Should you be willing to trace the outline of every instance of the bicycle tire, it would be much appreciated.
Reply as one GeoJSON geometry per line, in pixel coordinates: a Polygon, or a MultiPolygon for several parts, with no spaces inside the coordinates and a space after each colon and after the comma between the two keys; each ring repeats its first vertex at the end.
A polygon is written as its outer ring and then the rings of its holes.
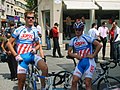
{"type": "MultiPolygon", "coordinates": [[[[33,73],[30,71],[29,70],[26,78],[26,84],[25,82],[26,86],[25,84],[25,90],[37,90],[38,86],[37,85],[37,84],[40,80],[40,78],[31,74],[33,73]]],[[[34,73],[37,75],[39,75],[39,71],[38,70],[34,68],[34,73]]],[[[41,85],[41,83],[38,84],[41,85]]],[[[42,86],[39,87],[40,89],[41,87],[42,86]]]]}
{"type": "Polygon", "coordinates": [[[67,71],[61,71],[56,74],[55,75],[53,79],[53,85],[55,88],[59,85],[60,88],[64,88],[68,86],[68,80],[71,79],[71,78],[73,74],[71,72],[67,71]]]}
{"type": "Polygon", "coordinates": [[[120,84],[120,80],[114,77],[108,76],[104,78],[102,78],[98,81],[97,90],[111,90],[117,88],[118,88],[118,87],[120,84]]]}

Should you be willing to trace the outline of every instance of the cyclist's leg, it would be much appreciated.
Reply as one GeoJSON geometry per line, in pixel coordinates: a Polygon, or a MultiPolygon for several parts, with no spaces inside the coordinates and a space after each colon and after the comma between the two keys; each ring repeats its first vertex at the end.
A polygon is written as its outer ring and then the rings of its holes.
{"type": "Polygon", "coordinates": [[[77,86],[78,82],[80,79],[78,76],[74,75],[73,74],[72,85],[71,90],[77,90],[77,86]]]}
{"type": "Polygon", "coordinates": [[[19,65],[18,66],[17,72],[18,82],[18,90],[23,90],[24,84],[25,84],[26,76],[27,69],[24,68],[19,65]]]}
{"type": "MultiPolygon", "coordinates": [[[[35,55],[35,63],[39,70],[40,69],[42,72],[42,76],[47,76],[48,74],[48,67],[46,63],[45,64],[44,60],[41,60],[43,59],[39,56],[35,55]]],[[[44,89],[45,86],[45,79],[41,79],[41,84],[44,89]]]]}
{"type": "Polygon", "coordinates": [[[91,86],[92,80],[93,79],[86,77],[85,80],[86,90],[92,90],[92,84],[91,86]]]}
{"type": "Polygon", "coordinates": [[[96,64],[94,60],[92,59],[93,60],[89,59],[88,62],[89,63],[86,63],[85,76],[85,80],[86,90],[92,90],[92,84],[91,86],[92,82],[92,77],[95,70],[96,64]]]}
{"type": "MultiPolygon", "coordinates": [[[[78,69],[78,67],[77,65],[73,74],[72,85],[71,90],[77,90],[77,85],[83,73],[82,74],[80,70],[82,70],[82,68],[80,69],[78,69]]],[[[80,68],[80,65],[79,67],[80,68]]]]}

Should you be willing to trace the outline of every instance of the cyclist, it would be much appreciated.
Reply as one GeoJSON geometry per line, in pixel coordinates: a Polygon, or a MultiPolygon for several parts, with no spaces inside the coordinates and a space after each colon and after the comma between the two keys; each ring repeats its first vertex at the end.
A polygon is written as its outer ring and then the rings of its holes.
{"type": "MultiPolygon", "coordinates": [[[[42,59],[40,56],[35,54],[35,51],[39,49],[40,45],[39,44],[39,40],[38,35],[36,31],[36,27],[35,29],[34,24],[35,19],[34,16],[34,12],[30,11],[26,11],[28,12],[25,12],[25,18],[26,24],[25,26],[21,26],[16,29],[15,30],[12,34],[12,36],[9,40],[7,44],[8,47],[11,52],[15,57],[19,64],[17,69],[18,85],[18,90],[23,90],[24,82],[25,84],[26,75],[28,67],[28,64],[32,62],[34,62],[36,66],[40,69],[41,69],[42,73],[43,76],[47,76],[48,72],[48,68],[46,64],[42,59]],[[15,40],[16,41],[17,47],[17,54],[15,51],[12,45],[12,44],[15,40]],[[33,43],[36,43],[36,46],[34,47],[33,43]]],[[[43,79],[41,80],[42,84],[42,89],[40,90],[45,90],[45,80],[43,79]]]]}
{"type": "Polygon", "coordinates": [[[82,76],[84,73],[85,75],[85,80],[86,90],[92,90],[91,83],[92,78],[94,70],[96,66],[96,64],[94,60],[94,58],[98,53],[100,50],[102,46],[99,42],[91,37],[84,34],[83,33],[84,28],[84,24],[83,22],[79,22],[79,23],[76,24],[76,22],[73,26],[73,27],[75,31],[76,36],[71,39],[69,43],[68,54],[71,57],[75,58],[79,60],[78,65],[77,65],[73,74],[73,77],[71,90],[77,90],[77,84],[79,80],[82,76]],[[92,48],[92,44],[93,44],[97,47],[96,48],[94,52],[93,54],[92,48]],[[73,49],[73,53],[72,51],[73,49]]]}

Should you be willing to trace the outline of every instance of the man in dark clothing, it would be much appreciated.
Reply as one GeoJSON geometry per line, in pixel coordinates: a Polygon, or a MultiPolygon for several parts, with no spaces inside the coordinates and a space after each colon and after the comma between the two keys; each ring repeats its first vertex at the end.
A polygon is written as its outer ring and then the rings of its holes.
{"type": "Polygon", "coordinates": [[[10,72],[10,78],[8,78],[12,80],[10,81],[16,81],[17,79],[17,60],[16,62],[15,58],[11,53],[6,45],[7,42],[10,36],[11,36],[10,33],[8,33],[2,42],[2,45],[1,46],[4,53],[7,54],[7,61],[10,72]]]}
{"type": "Polygon", "coordinates": [[[58,27],[58,23],[55,23],[53,29],[52,27],[53,39],[53,57],[57,57],[56,54],[56,49],[58,53],[58,54],[60,58],[63,58],[64,56],[63,57],[60,50],[59,41],[59,34],[58,27]]]}

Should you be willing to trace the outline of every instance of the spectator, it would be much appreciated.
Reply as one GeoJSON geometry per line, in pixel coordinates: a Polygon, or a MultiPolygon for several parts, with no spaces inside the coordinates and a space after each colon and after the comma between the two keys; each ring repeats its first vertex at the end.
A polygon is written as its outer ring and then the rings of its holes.
{"type": "MultiPolygon", "coordinates": [[[[88,32],[89,36],[93,38],[98,41],[100,41],[100,38],[99,33],[97,29],[97,25],[98,24],[94,23],[93,22],[92,27],[88,32]]],[[[95,60],[96,63],[98,60],[98,55],[96,55],[95,60]]],[[[93,50],[94,48],[93,52],[95,50],[95,46],[93,44],[93,50]]]]}
{"type": "Polygon", "coordinates": [[[112,28],[110,29],[109,34],[110,46],[110,59],[113,59],[113,57],[114,51],[113,53],[114,49],[114,46],[113,48],[114,44],[113,42],[114,38],[115,27],[112,23],[112,28]]]}
{"type": "MultiPolygon", "coordinates": [[[[7,62],[9,67],[10,73],[10,78],[8,78],[12,80],[10,81],[16,81],[17,79],[17,60],[16,62],[15,58],[12,53],[11,53],[6,45],[6,44],[8,40],[11,36],[10,32],[9,34],[8,32],[5,39],[4,37],[4,39],[1,46],[4,53],[7,54],[7,62]]],[[[14,47],[14,44],[13,45],[14,47]]]]}
{"type": "Polygon", "coordinates": [[[71,25],[72,25],[70,16],[66,17],[66,30],[65,35],[67,39],[70,39],[71,37],[71,25]]]}
{"type": "Polygon", "coordinates": [[[105,56],[106,46],[107,40],[107,36],[109,32],[107,25],[106,27],[107,24],[104,20],[102,23],[102,26],[99,27],[98,30],[100,34],[100,38],[103,45],[102,52],[102,59],[105,60],[105,56]]]}
{"type": "Polygon", "coordinates": [[[115,28],[114,33],[114,41],[113,39],[114,45],[114,55],[113,56],[115,57],[113,57],[115,61],[119,62],[120,60],[120,29],[117,24],[117,22],[113,22],[113,27],[115,28]]]}
{"type": "Polygon", "coordinates": [[[60,58],[63,58],[64,56],[63,57],[60,50],[59,41],[59,36],[58,23],[55,23],[53,29],[52,27],[53,39],[53,57],[57,57],[56,54],[56,49],[58,53],[58,54],[60,58]]]}
{"type": "Polygon", "coordinates": [[[50,34],[49,36],[50,32],[50,28],[47,22],[46,24],[46,38],[47,50],[50,50],[51,48],[50,36],[49,38],[50,34]]]}

